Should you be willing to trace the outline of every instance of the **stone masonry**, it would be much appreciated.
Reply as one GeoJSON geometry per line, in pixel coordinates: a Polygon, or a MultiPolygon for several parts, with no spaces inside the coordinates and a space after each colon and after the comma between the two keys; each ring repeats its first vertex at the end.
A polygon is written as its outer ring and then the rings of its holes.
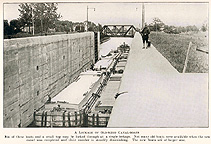
{"type": "Polygon", "coordinates": [[[94,61],[94,33],[88,32],[87,33],[67,34],[62,35],[46,36],[25,38],[6,40],[4,40],[4,77],[3,116],[4,126],[5,128],[12,127],[12,128],[19,127],[25,127],[30,124],[33,120],[33,112],[43,106],[47,100],[48,96],[53,97],[66,87],[83,71],[89,68],[94,61]]]}

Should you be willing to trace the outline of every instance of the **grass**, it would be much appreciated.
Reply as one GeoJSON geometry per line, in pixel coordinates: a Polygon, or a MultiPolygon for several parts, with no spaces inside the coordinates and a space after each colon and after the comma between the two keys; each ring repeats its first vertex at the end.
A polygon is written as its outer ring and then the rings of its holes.
{"type": "Polygon", "coordinates": [[[150,35],[150,39],[152,43],[155,47],[172,65],[174,67],[180,72],[182,72],[185,63],[186,55],[188,47],[190,40],[192,44],[189,54],[188,65],[187,63],[186,73],[208,73],[208,54],[195,50],[198,49],[202,49],[206,51],[208,51],[208,33],[203,32],[193,33],[173,34],[168,34],[160,32],[157,33],[153,32],[150,35]]]}

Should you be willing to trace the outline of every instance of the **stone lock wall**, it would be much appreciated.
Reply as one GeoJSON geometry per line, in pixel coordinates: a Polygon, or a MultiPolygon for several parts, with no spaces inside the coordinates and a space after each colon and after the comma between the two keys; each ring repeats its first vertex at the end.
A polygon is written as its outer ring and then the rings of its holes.
{"type": "Polygon", "coordinates": [[[25,127],[33,121],[33,112],[43,106],[47,100],[48,96],[53,97],[66,87],[84,70],[89,68],[94,61],[95,56],[94,53],[94,34],[90,32],[86,33],[68,34],[60,35],[48,36],[25,38],[18,39],[4,40],[4,78],[3,85],[4,83],[3,110],[3,115],[4,127],[25,127]]]}

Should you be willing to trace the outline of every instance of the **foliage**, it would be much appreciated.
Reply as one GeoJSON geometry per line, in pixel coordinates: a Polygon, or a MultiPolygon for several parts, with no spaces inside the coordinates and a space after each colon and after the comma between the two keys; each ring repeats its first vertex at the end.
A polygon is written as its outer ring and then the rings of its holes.
{"type": "Polygon", "coordinates": [[[4,36],[12,34],[12,32],[8,22],[8,20],[4,20],[4,36]]]}
{"type": "Polygon", "coordinates": [[[177,27],[175,26],[171,26],[165,25],[164,28],[164,32],[171,34],[178,34],[184,32],[192,32],[190,31],[198,32],[199,30],[195,25],[191,26],[182,27],[182,26],[177,27]]]}
{"type": "Polygon", "coordinates": [[[55,31],[58,32],[64,32],[68,33],[73,31],[73,23],[70,21],[66,21],[68,20],[64,21],[56,21],[55,24],[55,31]]]}
{"type": "Polygon", "coordinates": [[[46,34],[47,33],[49,28],[55,28],[55,23],[60,17],[61,19],[61,15],[56,12],[58,8],[57,5],[58,7],[57,3],[24,3],[19,5],[20,9],[19,8],[20,15],[20,19],[22,22],[24,27],[25,25],[29,27],[29,30],[33,22],[32,20],[34,20],[35,27],[35,31],[36,33],[41,32],[42,34],[43,30],[46,34]],[[33,16],[32,14],[33,12],[33,16]]]}
{"type": "Polygon", "coordinates": [[[197,27],[194,25],[192,26],[187,26],[186,29],[187,32],[192,31],[199,31],[197,27]]]}
{"type": "MultiPolygon", "coordinates": [[[[84,22],[75,22],[69,21],[65,20],[67,21],[56,21],[55,25],[57,26],[55,28],[56,32],[84,32],[85,30],[85,26],[84,22]]],[[[88,23],[89,25],[88,31],[93,31],[95,32],[99,30],[100,29],[102,29],[102,25],[98,24],[98,26],[94,23],[89,21],[88,23]]]]}
{"type": "MultiPolygon", "coordinates": [[[[66,20],[64,21],[60,21],[61,15],[57,13],[58,6],[57,3],[20,3],[18,11],[19,10],[20,14],[18,19],[13,20],[9,23],[5,19],[4,24],[4,38],[13,38],[17,36],[18,37],[32,36],[32,26],[33,26],[35,34],[39,34],[43,35],[44,32],[46,34],[44,35],[51,34],[60,32],[64,33],[75,32],[84,32],[85,30],[85,26],[84,22],[78,22],[72,23],[74,22],[66,20]],[[30,34],[28,35],[25,33],[21,33],[22,31],[26,31],[30,34]]],[[[95,23],[88,21],[89,27],[88,31],[97,31],[101,28],[102,30],[102,25],[96,26],[96,24],[95,23]]]]}
{"type": "Polygon", "coordinates": [[[162,29],[164,27],[164,23],[158,18],[157,17],[153,18],[153,21],[150,25],[150,30],[153,31],[161,31],[161,27],[162,29]]]}
{"type": "Polygon", "coordinates": [[[10,26],[14,34],[18,34],[16,33],[21,32],[21,24],[20,20],[14,19],[10,21],[10,26]]]}
{"type": "Polygon", "coordinates": [[[28,3],[24,3],[19,5],[20,8],[18,9],[20,13],[19,18],[20,16],[20,20],[24,29],[25,26],[27,26],[29,27],[29,31],[30,33],[30,28],[32,24],[32,4],[28,3]]]}
{"type": "Polygon", "coordinates": [[[89,27],[88,30],[89,31],[94,31],[94,28],[93,27],[89,27]]]}
{"type": "Polygon", "coordinates": [[[76,24],[75,31],[78,32],[84,32],[85,30],[85,29],[84,25],[78,24],[77,26],[76,24]]]}
{"type": "Polygon", "coordinates": [[[170,26],[163,23],[162,20],[158,19],[160,18],[155,17],[154,19],[153,17],[153,21],[149,26],[150,30],[153,31],[164,31],[165,33],[174,34],[178,34],[184,32],[188,32],[193,31],[198,32],[199,30],[195,25],[191,26],[190,25],[185,27],[179,26],[178,27],[174,26],[170,26]]]}
{"type": "Polygon", "coordinates": [[[21,25],[20,20],[14,19],[10,21],[10,22],[9,24],[7,20],[4,20],[4,37],[7,37],[7,35],[13,35],[18,33],[21,32],[21,25]]]}
{"type": "Polygon", "coordinates": [[[98,28],[95,23],[94,23],[90,21],[88,23],[88,31],[98,31],[98,28]]]}
{"type": "Polygon", "coordinates": [[[57,21],[60,17],[61,19],[61,15],[56,12],[58,8],[56,3],[39,3],[34,5],[35,13],[34,11],[35,18],[35,22],[39,23],[40,21],[40,23],[37,27],[39,28],[40,25],[41,32],[44,31],[45,31],[46,34],[49,28],[55,28],[55,21],[57,21]]]}
{"type": "Polygon", "coordinates": [[[201,28],[202,31],[204,32],[208,30],[207,24],[203,24],[201,28]]]}

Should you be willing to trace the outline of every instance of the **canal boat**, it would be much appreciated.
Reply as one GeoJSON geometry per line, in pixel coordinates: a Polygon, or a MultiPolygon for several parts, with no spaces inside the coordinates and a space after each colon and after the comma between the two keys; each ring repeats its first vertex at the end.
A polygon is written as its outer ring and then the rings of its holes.
{"type": "Polygon", "coordinates": [[[80,74],[75,80],[75,81],[63,90],[56,96],[51,99],[51,98],[47,101],[44,107],[34,113],[34,126],[43,127],[77,127],[96,126],[98,127],[107,125],[112,109],[112,105],[113,105],[115,100],[114,97],[118,90],[126,62],[127,57],[129,51],[124,51],[118,50],[118,52],[111,51],[109,55],[100,59],[94,66],[93,70],[89,70],[80,74]],[[106,103],[106,95],[109,95],[110,99],[114,99],[111,101],[107,101],[111,104],[106,103]],[[99,104],[103,99],[103,105],[100,106],[99,104]],[[99,101],[100,97],[102,99],[99,101]]]}

